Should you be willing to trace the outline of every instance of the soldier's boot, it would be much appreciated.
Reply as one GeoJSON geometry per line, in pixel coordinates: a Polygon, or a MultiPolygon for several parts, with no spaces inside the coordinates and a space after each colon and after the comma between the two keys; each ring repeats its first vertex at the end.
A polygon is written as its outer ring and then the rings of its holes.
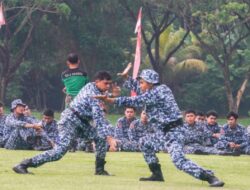
{"type": "Polygon", "coordinates": [[[224,186],[224,182],[219,180],[217,177],[211,174],[205,173],[205,172],[201,174],[200,179],[204,181],[207,181],[210,185],[210,187],[222,187],[224,186]]]}
{"type": "Polygon", "coordinates": [[[97,156],[95,164],[95,175],[103,175],[110,176],[110,175],[105,169],[104,171],[104,166],[106,162],[103,158],[98,158],[97,156]]]}
{"type": "Polygon", "coordinates": [[[30,167],[34,167],[32,162],[31,159],[26,159],[21,162],[21,163],[17,165],[12,168],[14,172],[15,171],[16,173],[23,174],[33,174],[27,170],[29,166],[30,167]]]}
{"type": "Polygon", "coordinates": [[[161,165],[157,163],[151,163],[150,165],[149,163],[149,168],[152,173],[152,175],[151,176],[146,178],[144,177],[143,177],[138,180],[143,181],[164,181],[163,175],[161,169],[161,165]]]}

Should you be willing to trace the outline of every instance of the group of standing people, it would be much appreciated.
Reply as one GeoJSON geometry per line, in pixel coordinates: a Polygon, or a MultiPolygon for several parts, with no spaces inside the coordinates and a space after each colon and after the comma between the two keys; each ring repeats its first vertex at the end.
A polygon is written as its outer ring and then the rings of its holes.
{"type": "MultiPolygon", "coordinates": [[[[224,185],[224,182],[218,179],[211,170],[204,169],[185,157],[183,149],[185,142],[189,138],[182,129],[183,121],[181,112],[170,89],[165,85],[159,83],[159,75],[154,70],[146,69],[142,71],[137,79],[133,79],[129,77],[127,72],[120,74],[125,80],[124,86],[129,89],[137,93],[137,96],[129,97],[110,97],[108,91],[111,87],[112,81],[111,75],[105,71],[98,72],[94,78],[94,82],[90,82],[85,85],[73,99],[62,113],[58,125],[58,139],[52,149],[44,152],[32,158],[26,159],[12,169],[17,173],[25,174],[29,173],[28,168],[33,167],[38,167],[45,163],[58,160],[63,157],[69,148],[71,143],[76,136],[80,135],[85,138],[94,141],[96,146],[96,164],[95,175],[110,175],[104,168],[107,145],[110,151],[116,151],[119,144],[114,137],[113,129],[111,125],[105,117],[105,103],[110,103],[119,106],[142,108],[147,115],[148,125],[159,131],[156,133],[148,134],[140,139],[140,148],[152,174],[150,177],[146,177],[140,178],[140,181],[164,181],[160,163],[156,153],[161,147],[168,150],[171,157],[172,161],[178,169],[183,171],[195,178],[208,182],[212,187],[220,187],[224,185]]],[[[66,92],[70,92],[66,87],[66,92]]]]}

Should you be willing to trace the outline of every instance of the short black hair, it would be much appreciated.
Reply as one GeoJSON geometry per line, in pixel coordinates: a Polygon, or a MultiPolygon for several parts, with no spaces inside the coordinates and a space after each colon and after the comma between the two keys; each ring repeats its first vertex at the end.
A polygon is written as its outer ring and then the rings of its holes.
{"type": "Polygon", "coordinates": [[[231,111],[227,114],[226,118],[229,119],[230,117],[234,117],[235,120],[237,120],[239,116],[236,112],[231,111]]]}
{"type": "Polygon", "coordinates": [[[3,102],[0,101],[0,107],[3,107],[4,106],[3,102]]]}
{"type": "Polygon", "coordinates": [[[136,113],[136,108],[131,106],[125,107],[125,111],[127,109],[133,109],[136,113]]]}
{"type": "Polygon", "coordinates": [[[105,71],[100,71],[96,73],[94,77],[94,80],[112,80],[112,78],[109,72],[105,71]]]}
{"type": "Polygon", "coordinates": [[[204,112],[200,111],[197,111],[196,114],[198,116],[205,116],[204,112]]]}
{"type": "Polygon", "coordinates": [[[213,110],[209,110],[206,114],[207,117],[212,116],[213,116],[217,118],[218,117],[218,113],[217,112],[213,110]]]}
{"type": "Polygon", "coordinates": [[[68,56],[67,61],[68,61],[72,64],[77,64],[79,59],[77,54],[75,53],[70,53],[68,56]]]}
{"type": "Polygon", "coordinates": [[[194,113],[192,114],[196,115],[196,111],[191,109],[185,111],[185,115],[187,114],[194,113]]]}
{"type": "Polygon", "coordinates": [[[46,109],[45,111],[44,109],[43,115],[51,117],[54,117],[54,111],[51,109],[46,109]]]}

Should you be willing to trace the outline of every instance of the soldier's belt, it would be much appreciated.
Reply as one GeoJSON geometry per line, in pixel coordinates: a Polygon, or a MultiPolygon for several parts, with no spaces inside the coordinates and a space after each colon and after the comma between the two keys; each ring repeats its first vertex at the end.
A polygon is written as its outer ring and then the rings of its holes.
{"type": "Polygon", "coordinates": [[[87,125],[89,124],[88,120],[85,119],[80,116],[79,112],[78,112],[72,108],[69,108],[78,119],[83,123],[87,125]]]}
{"type": "Polygon", "coordinates": [[[179,126],[183,125],[183,121],[182,118],[181,118],[177,120],[169,123],[164,126],[163,131],[165,133],[166,133],[172,129],[179,126]]]}

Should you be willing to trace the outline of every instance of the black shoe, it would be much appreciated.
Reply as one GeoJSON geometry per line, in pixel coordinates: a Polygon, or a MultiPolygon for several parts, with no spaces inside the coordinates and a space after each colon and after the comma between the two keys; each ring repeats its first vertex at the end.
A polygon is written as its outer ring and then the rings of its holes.
{"type": "Polygon", "coordinates": [[[239,151],[235,151],[231,152],[225,151],[226,152],[223,151],[219,153],[219,155],[224,156],[240,156],[241,155],[239,151]]]}
{"type": "Polygon", "coordinates": [[[195,150],[193,154],[202,155],[209,155],[209,153],[207,152],[205,152],[201,150],[197,149],[198,150],[195,150]]]}
{"type": "Polygon", "coordinates": [[[224,186],[224,182],[219,180],[218,178],[213,175],[206,173],[205,173],[201,175],[200,178],[202,180],[207,181],[210,185],[210,187],[222,187],[224,186]]]}
{"type": "Polygon", "coordinates": [[[96,160],[95,165],[96,163],[95,175],[101,175],[110,176],[110,175],[105,169],[104,171],[104,166],[106,163],[106,161],[102,158],[98,158],[97,156],[96,160]]]}
{"type": "Polygon", "coordinates": [[[23,161],[19,164],[12,168],[14,172],[15,171],[16,173],[23,174],[33,174],[26,169],[31,165],[31,160],[29,159],[27,159],[23,161]]]}
{"type": "Polygon", "coordinates": [[[143,177],[138,180],[143,181],[159,181],[163,182],[164,180],[163,175],[162,173],[160,164],[156,163],[151,163],[153,164],[149,164],[150,172],[151,170],[152,174],[151,176],[146,178],[144,177],[143,177]]]}

